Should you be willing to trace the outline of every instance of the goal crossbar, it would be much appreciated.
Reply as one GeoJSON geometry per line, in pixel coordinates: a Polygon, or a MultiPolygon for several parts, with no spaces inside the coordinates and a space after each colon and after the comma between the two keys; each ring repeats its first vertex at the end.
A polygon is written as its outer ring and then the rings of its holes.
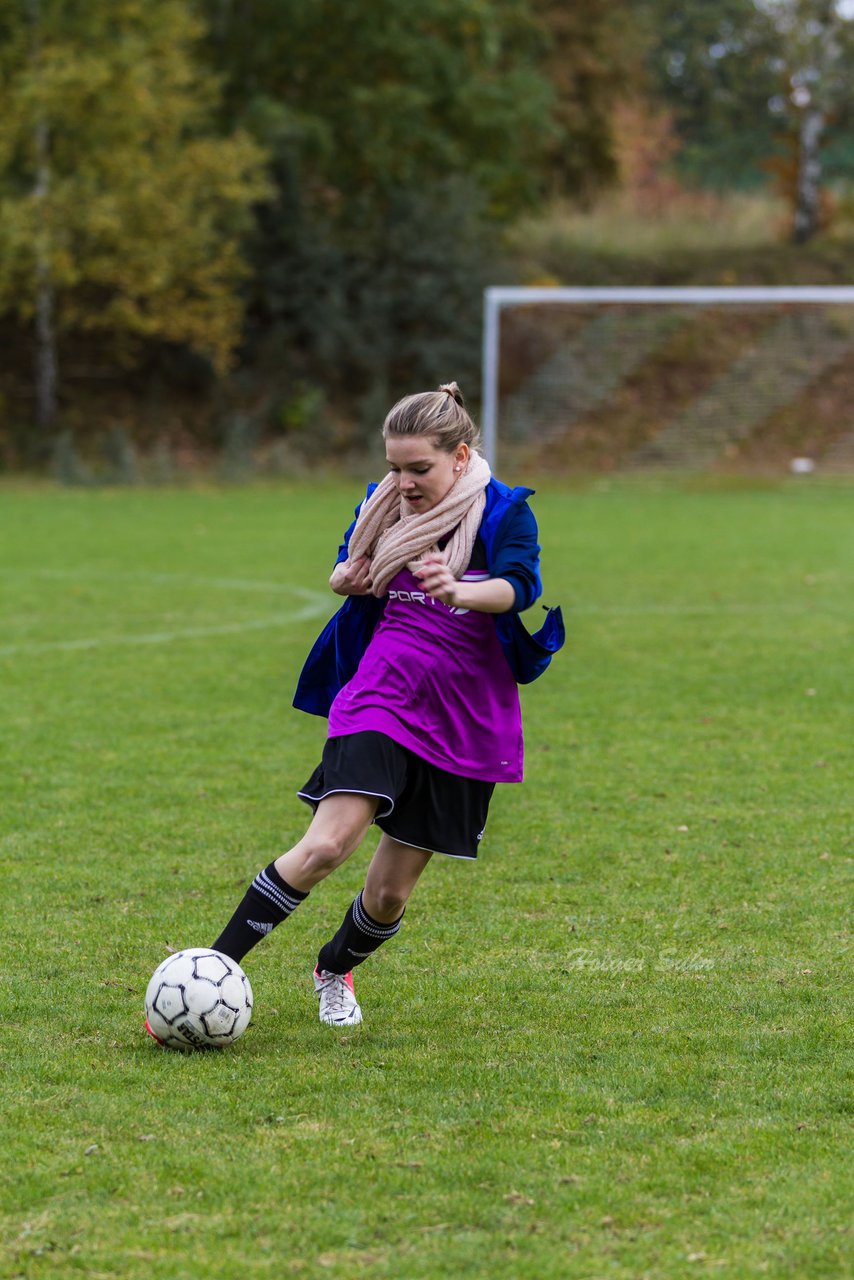
{"type": "Polygon", "coordinates": [[[505,308],[539,304],[571,304],[606,303],[628,305],[684,304],[688,305],[793,303],[854,306],[854,286],[772,286],[644,287],[554,287],[493,286],[484,290],[481,420],[485,455],[494,472],[496,466],[500,317],[505,308]]]}

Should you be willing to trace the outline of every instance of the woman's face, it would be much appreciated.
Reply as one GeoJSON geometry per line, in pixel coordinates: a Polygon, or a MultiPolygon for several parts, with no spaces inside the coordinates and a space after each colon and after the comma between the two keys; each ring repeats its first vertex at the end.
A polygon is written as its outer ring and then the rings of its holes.
{"type": "Polygon", "coordinates": [[[385,440],[387,460],[400,492],[410,502],[414,512],[421,513],[429,510],[440,502],[464,470],[469,457],[469,447],[462,443],[452,454],[438,448],[430,435],[404,436],[389,435],[385,440]]]}

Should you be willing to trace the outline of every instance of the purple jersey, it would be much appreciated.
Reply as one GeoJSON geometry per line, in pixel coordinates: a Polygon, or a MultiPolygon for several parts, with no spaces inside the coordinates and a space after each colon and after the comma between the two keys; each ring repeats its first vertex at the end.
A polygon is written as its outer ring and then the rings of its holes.
{"type": "MultiPolygon", "coordinates": [[[[329,714],[329,737],[337,737],[369,730],[381,732],[435,766],[457,775],[492,782],[521,782],[523,770],[523,743],[518,689],[496,634],[494,615],[448,606],[428,595],[409,569],[403,569],[390,581],[385,611],[354,676],[337,694],[329,714]]],[[[466,571],[463,581],[487,580],[489,573],[466,571]]]]}

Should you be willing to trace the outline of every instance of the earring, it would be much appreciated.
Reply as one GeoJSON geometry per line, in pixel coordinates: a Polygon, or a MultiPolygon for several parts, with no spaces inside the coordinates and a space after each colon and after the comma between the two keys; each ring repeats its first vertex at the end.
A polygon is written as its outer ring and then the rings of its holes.
{"type": "Polygon", "coordinates": [[[460,466],[456,466],[458,467],[455,467],[455,471],[458,472],[461,470],[460,466]]]}

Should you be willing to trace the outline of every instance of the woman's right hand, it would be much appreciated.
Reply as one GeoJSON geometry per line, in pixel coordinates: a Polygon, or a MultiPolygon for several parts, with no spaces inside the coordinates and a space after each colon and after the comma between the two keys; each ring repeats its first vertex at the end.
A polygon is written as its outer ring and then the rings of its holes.
{"type": "Polygon", "coordinates": [[[337,594],[345,596],[352,595],[371,595],[372,581],[370,573],[371,567],[371,561],[369,557],[363,556],[354,561],[347,560],[335,566],[329,581],[331,589],[337,594]]]}

